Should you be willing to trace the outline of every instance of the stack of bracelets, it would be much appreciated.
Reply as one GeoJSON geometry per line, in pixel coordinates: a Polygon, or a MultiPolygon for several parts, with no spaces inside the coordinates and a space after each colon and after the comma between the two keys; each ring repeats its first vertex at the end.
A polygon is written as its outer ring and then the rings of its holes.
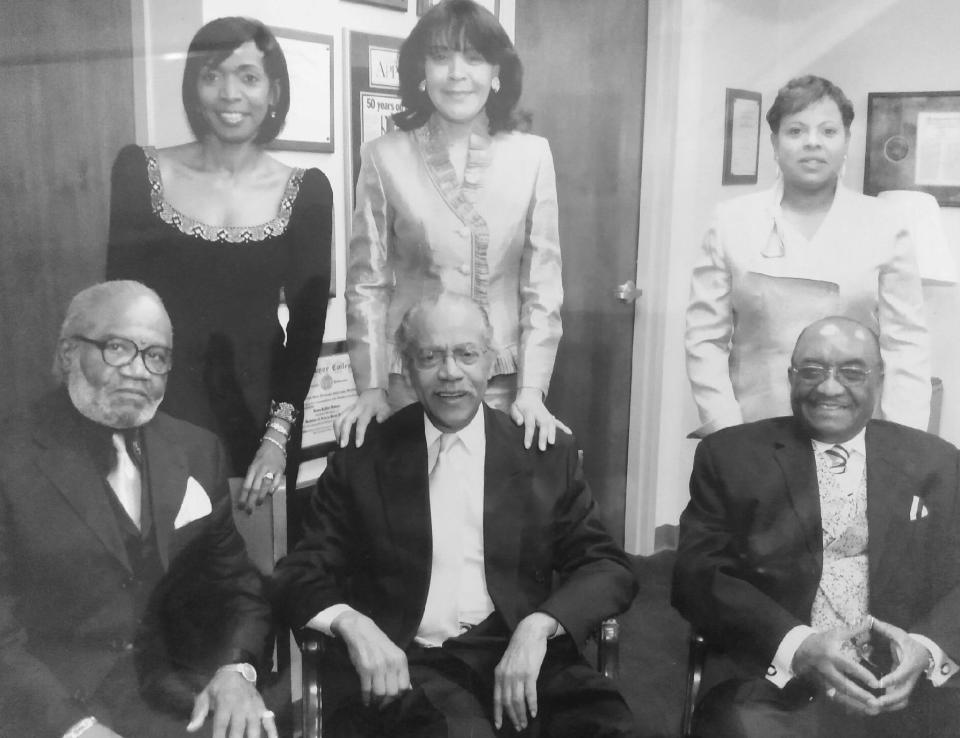
{"type": "Polygon", "coordinates": [[[261,437],[261,442],[267,441],[279,448],[286,458],[286,443],[289,439],[290,429],[296,421],[298,413],[292,404],[284,402],[279,402],[271,401],[270,416],[266,424],[266,429],[272,429],[281,435],[285,441],[281,442],[265,434],[261,437]],[[284,421],[289,425],[285,425],[278,421],[284,421]]]}

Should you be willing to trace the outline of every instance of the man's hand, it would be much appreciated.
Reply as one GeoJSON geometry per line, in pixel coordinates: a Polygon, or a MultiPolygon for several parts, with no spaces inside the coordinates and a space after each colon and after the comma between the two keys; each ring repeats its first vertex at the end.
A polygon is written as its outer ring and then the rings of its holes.
{"type": "Polygon", "coordinates": [[[930,651],[900,628],[875,619],[873,630],[888,640],[893,658],[894,669],[880,679],[880,686],[885,689],[885,693],[880,699],[881,711],[893,711],[903,709],[908,705],[911,694],[919,677],[923,674],[931,657],[930,651]]]}
{"type": "Polygon", "coordinates": [[[355,442],[357,447],[362,446],[368,425],[374,419],[381,423],[385,421],[391,414],[386,391],[380,388],[370,388],[361,392],[355,403],[340,414],[334,421],[334,430],[335,436],[341,448],[346,447],[348,443],[352,427],[356,424],[355,442]]]}
{"type": "Polygon", "coordinates": [[[411,689],[406,654],[390,640],[388,636],[368,617],[358,612],[350,610],[337,616],[331,624],[331,631],[343,640],[347,647],[350,660],[358,674],[360,681],[363,705],[373,704],[383,708],[398,697],[411,689]]]}
{"type": "Polygon", "coordinates": [[[268,712],[255,686],[235,671],[219,670],[195,700],[190,721],[186,728],[188,732],[195,732],[201,728],[209,712],[213,710],[212,738],[279,738],[272,714],[268,712]]]}
{"type": "Polygon", "coordinates": [[[493,704],[494,724],[498,731],[502,726],[504,709],[517,732],[527,728],[527,714],[535,718],[538,710],[536,683],[546,651],[548,639],[557,631],[558,623],[551,615],[535,611],[520,621],[512,636],[501,660],[495,669],[494,698],[493,704]]]}
{"type": "Polygon", "coordinates": [[[860,685],[865,685],[872,689],[878,689],[880,684],[874,675],[861,664],[851,641],[854,637],[865,637],[870,631],[868,622],[861,625],[812,634],[805,639],[795,653],[792,667],[795,674],[812,678],[822,685],[828,697],[855,713],[863,715],[877,715],[881,710],[880,700],[860,685]]]}
{"type": "Polygon", "coordinates": [[[536,431],[539,427],[539,447],[541,451],[546,451],[547,445],[555,442],[556,432],[558,428],[570,434],[571,430],[548,411],[543,402],[543,394],[540,390],[529,387],[523,387],[518,390],[516,399],[509,409],[509,414],[517,425],[525,426],[524,443],[524,448],[530,448],[536,431]]]}

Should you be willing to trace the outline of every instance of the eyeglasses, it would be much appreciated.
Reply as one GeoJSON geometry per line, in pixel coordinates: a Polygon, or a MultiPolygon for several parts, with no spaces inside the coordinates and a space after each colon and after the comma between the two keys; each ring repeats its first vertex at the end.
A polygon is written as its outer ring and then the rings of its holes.
{"type": "Polygon", "coordinates": [[[865,367],[853,364],[843,365],[830,365],[809,364],[798,367],[790,366],[790,372],[799,378],[802,382],[818,385],[826,381],[829,376],[833,375],[838,382],[846,386],[858,386],[864,384],[873,370],[865,367]]]}
{"type": "Polygon", "coordinates": [[[452,356],[457,364],[462,367],[475,365],[488,349],[468,344],[453,347],[452,349],[443,349],[436,347],[420,348],[413,353],[413,361],[418,369],[430,369],[438,367],[448,356],[452,356]]]}
{"type": "Polygon", "coordinates": [[[92,339],[79,335],[73,335],[72,338],[95,346],[99,348],[103,359],[106,364],[113,367],[123,367],[134,361],[138,354],[142,357],[145,368],[151,373],[157,375],[166,375],[172,370],[172,349],[161,346],[149,346],[141,349],[132,340],[116,337],[101,341],[92,339]]]}

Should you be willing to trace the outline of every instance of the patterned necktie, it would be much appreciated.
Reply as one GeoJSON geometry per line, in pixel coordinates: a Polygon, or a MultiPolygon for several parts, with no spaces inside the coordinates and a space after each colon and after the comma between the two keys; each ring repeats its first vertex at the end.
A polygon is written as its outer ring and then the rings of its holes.
{"type": "Polygon", "coordinates": [[[130,518],[139,529],[141,525],[141,478],[139,469],[129,454],[124,436],[121,432],[114,432],[111,437],[116,454],[116,464],[107,476],[107,480],[122,506],[130,518]]]}
{"type": "Polygon", "coordinates": [[[847,461],[851,453],[840,444],[837,444],[823,452],[829,457],[830,463],[829,469],[832,474],[843,474],[846,470],[847,461]]]}

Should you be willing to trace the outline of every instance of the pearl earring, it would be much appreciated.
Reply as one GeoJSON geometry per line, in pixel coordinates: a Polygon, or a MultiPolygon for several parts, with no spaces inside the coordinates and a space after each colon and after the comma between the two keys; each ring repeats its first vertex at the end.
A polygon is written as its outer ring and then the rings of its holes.
{"type": "Polygon", "coordinates": [[[491,90],[495,93],[499,93],[501,86],[501,82],[499,77],[494,77],[491,82],[491,90]]]}
{"type": "Polygon", "coordinates": [[[422,93],[426,91],[426,83],[424,78],[423,80],[421,80],[418,86],[419,91],[422,93]]]}

